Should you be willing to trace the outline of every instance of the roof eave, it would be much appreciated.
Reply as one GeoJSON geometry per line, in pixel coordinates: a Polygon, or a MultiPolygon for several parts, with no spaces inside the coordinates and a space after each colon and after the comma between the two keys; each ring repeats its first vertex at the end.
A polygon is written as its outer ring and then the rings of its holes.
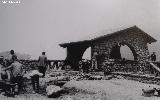
{"type": "Polygon", "coordinates": [[[133,26],[138,29],[146,35],[147,35],[148,39],[149,37],[148,41],[149,43],[156,42],[157,42],[157,40],[142,30],[138,27],[137,26],[133,26]]]}
{"type": "Polygon", "coordinates": [[[59,44],[61,47],[65,48],[69,46],[77,45],[85,43],[90,43],[92,41],[90,40],[86,40],[82,41],[72,42],[59,44]]]}

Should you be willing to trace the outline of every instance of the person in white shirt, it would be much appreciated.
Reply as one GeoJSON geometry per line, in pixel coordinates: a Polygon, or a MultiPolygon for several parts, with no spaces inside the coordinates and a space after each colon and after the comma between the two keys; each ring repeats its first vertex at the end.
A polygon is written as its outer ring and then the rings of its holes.
{"type": "Polygon", "coordinates": [[[35,66],[32,66],[32,70],[29,74],[29,77],[31,77],[32,85],[33,89],[33,93],[38,93],[39,91],[39,77],[42,76],[43,76],[43,74],[39,72],[37,66],[33,65],[35,66]]]}

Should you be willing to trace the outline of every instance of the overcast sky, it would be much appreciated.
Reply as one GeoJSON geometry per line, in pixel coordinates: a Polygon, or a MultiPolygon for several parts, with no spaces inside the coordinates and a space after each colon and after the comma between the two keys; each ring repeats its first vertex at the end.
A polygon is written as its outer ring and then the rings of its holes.
{"type": "Polygon", "coordinates": [[[160,23],[160,0],[19,0],[22,2],[19,4],[3,4],[0,1],[0,51],[7,51],[13,48],[16,52],[31,54],[32,58],[36,58],[40,55],[42,51],[46,51],[49,59],[64,59],[66,55],[66,50],[60,47],[58,44],[63,42],[75,40],[90,35],[88,34],[93,34],[98,33],[104,30],[112,29],[122,27],[120,26],[136,25],[143,30],[153,37],[159,41],[149,46],[150,52],[155,51],[160,54],[159,44],[160,38],[160,27],[159,29],[160,23]]]}

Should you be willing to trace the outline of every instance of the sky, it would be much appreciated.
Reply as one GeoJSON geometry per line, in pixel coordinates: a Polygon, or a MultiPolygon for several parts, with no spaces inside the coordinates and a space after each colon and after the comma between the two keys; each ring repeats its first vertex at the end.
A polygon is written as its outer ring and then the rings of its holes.
{"type": "MultiPolygon", "coordinates": [[[[45,51],[49,59],[65,59],[66,55],[66,49],[59,46],[60,43],[69,42],[85,37],[89,35],[100,33],[101,31],[108,30],[125,26],[136,25],[144,31],[156,39],[157,41],[156,43],[152,43],[149,47],[150,52],[155,51],[160,60],[160,48],[159,50],[160,44],[160,27],[159,29],[160,23],[160,0],[18,0],[21,3],[17,4],[8,4],[10,3],[3,4],[1,0],[0,1],[0,52],[4,51],[8,51],[14,49],[16,52],[30,54],[33,59],[37,59],[41,52],[45,51]]],[[[87,55],[89,50],[84,54],[87,55]]],[[[16,2],[17,0],[11,0],[16,2]]]]}

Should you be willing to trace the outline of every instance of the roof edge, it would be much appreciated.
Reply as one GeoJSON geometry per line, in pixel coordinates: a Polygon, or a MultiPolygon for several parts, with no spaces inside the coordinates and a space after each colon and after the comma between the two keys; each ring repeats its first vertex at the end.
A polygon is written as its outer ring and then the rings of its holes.
{"type": "Polygon", "coordinates": [[[133,25],[133,26],[118,30],[119,31],[114,31],[108,34],[103,35],[89,40],[85,40],[73,42],[63,43],[59,44],[61,47],[66,48],[68,46],[72,46],[76,44],[82,44],[88,42],[86,43],[91,42],[96,41],[96,40],[110,36],[114,35],[112,34],[120,33],[120,32],[129,30],[135,28],[133,29],[138,29],[139,30],[143,33],[148,37],[148,41],[146,42],[150,43],[158,41],[152,37],[148,34],[135,25],[133,25]]]}

